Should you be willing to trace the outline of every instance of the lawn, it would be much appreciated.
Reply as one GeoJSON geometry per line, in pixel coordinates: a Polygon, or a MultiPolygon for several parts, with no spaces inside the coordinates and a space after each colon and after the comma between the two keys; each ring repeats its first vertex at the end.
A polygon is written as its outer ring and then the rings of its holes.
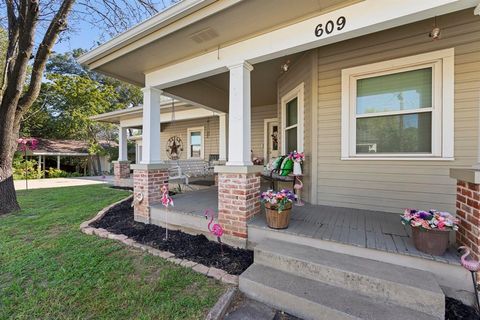
{"type": "Polygon", "coordinates": [[[108,188],[102,185],[21,191],[17,194],[23,211],[0,218],[0,319],[202,319],[226,288],[222,284],[190,270],[173,264],[167,261],[127,247],[115,241],[82,234],[79,230],[80,223],[92,217],[104,207],[127,196],[129,192],[108,188]]]}

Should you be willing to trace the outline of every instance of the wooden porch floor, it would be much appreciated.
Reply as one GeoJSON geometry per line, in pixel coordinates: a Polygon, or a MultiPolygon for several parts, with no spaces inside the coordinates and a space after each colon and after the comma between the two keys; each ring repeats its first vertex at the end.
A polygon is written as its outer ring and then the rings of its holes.
{"type": "MultiPolygon", "coordinates": [[[[287,229],[275,231],[350,245],[400,254],[424,258],[440,262],[459,265],[459,258],[454,248],[450,248],[443,256],[434,256],[423,253],[415,249],[411,236],[411,229],[402,225],[400,221],[400,215],[390,213],[348,208],[314,205],[306,203],[304,207],[293,206],[290,225],[287,229]]],[[[211,208],[218,212],[217,188],[213,187],[174,196],[175,206],[172,210],[192,215],[203,215],[206,208],[211,208]]],[[[250,227],[269,229],[266,224],[265,216],[263,209],[261,214],[252,219],[249,223],[250,227]]]]}

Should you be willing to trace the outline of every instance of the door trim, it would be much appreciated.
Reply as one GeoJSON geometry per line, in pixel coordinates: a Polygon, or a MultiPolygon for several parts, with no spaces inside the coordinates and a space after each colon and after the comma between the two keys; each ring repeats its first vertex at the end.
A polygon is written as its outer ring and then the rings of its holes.
{"type": "Polygon", "coordinates": [[[264,152],[264,161],[266,162],[268,155],[268,127],[269,123],[273,122],[277,122],[279,125],[279,119],[277,118],[267,118],[269,119],[264,119],[264,141],[263,146],[264,152]]]}

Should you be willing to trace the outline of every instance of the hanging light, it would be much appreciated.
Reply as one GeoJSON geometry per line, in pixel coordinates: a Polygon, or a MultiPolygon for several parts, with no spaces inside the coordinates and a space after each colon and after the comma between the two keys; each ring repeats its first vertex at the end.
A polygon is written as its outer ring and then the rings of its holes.
{"type": "Polygon", "coordinates": [[[280,66],[280,67],[282,71],[283,72],[287,72],[289,69],[290,64],[290,60],[287,60],[285,63],[280,66]]]}
{"type": "Polygon", "coordinates": [[[437,40],[439,40],[441,35],[441,29],[437,26],[436,17],[434,17],[434,23],[432,31],[429,33],[429,37],[434,41],[437,40]]]}

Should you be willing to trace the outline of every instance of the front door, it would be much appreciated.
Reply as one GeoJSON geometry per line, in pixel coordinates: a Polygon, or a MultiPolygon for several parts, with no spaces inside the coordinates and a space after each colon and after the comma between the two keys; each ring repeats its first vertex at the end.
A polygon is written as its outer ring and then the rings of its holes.
{"type": "Polygon", "coordinates": [[[267,157],[266,162],[267,162],[271,159],[279,156],[279,144],[278,140],[279,134],[279,126],[278,121],[269,121],[271,122],[267,122],[267,133],[266,137],[267,143],[266,142],[267,153],[267,157]]]}

